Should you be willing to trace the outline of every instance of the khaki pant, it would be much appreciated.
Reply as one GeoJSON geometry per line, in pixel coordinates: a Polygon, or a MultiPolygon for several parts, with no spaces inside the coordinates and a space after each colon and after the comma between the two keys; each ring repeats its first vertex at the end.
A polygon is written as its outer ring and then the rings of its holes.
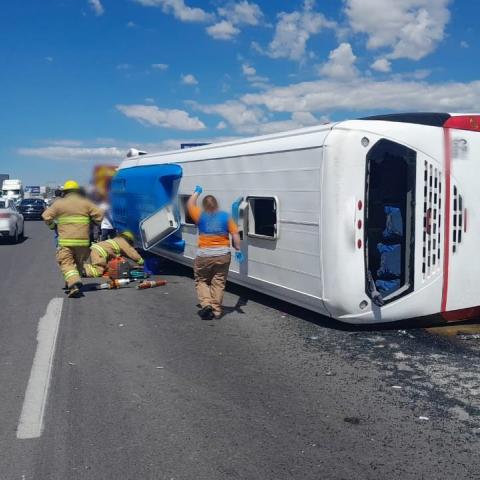
{"type": "Polygon", "coordinates": [[[222,304],[228,273],[231,257],[230,253],[226,255],[205,257],[197,256],[194,263],[194,275],[197,295],[202,308],[209,305],[212,307],[215,315],[220,315],[222,312],[222,304]]]}
{"type": "Polygon", "coordinates": [[[92,249],[90,253],[90,257],[89,262],[84,264],[84,269],[86,277],[101,277],[105,271],[107,267],[107,258],[106,258],[99,254],[96,250],[92,249]]]}
{"type": "Polygon", "coordinates": [[[86,260],[90,252],[89,247],[58,247],[56,254],[56,258],[60,269],[69,288],[74,284],[81,281],[81,271],[83,264],[86,260]]]}

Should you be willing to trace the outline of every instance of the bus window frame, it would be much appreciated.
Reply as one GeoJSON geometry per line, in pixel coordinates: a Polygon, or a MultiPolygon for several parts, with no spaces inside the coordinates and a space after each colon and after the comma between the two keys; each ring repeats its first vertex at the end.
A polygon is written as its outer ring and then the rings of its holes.
{"type": "Polygon", "coordinates": [[[196,224],[190,216],[188,212],[187,205],[188,199],[192,196],[188,194],[178,194],[178,201],[180,216],[180,222],[182,226],[191,227],[196,227],[196,224]],[[187,220],[189,217],[192,221],[193,222],[188,222],[187,220]]]}
{"type": "Polygon", "coordinates": [[[365,213],[364,222],[364,255],[365,277],[365,293],[372,299],[372,293],[369,287],[368,270],[369,272],[369,253],[370,249],[368,236],[369,228],[369,210],[370,172],[371,155],[375,148],[379,148],[382,143],[392,144],[414,154],[414,159],[404,159],[408,162],[413,162],[414,165],[407,163],[407,181],[408,179],[408,174],[413,172],[413,183],[410,190],[406,192],[406,212],[410,211],[410,215],[405,218],[404,227],[404,231],[405,237],[409,236],[402,245],[402,267],[401,286],[396,290],[382,298],[385,305],[397,300],[414,291],[415,281],[415,243],[416,233],[415,229],[416,215],[416,196],[418,157],[419,151],[396,141],[383,137],[374,143],[368,151],[365,157],[365,186],[364,209],[365,213]],[[409,192],[411,198],[407,203],[409,192]]]}
{"type": "Polygon", "coordinates": [[[279,207],[279,201],[277,196],[273,195],[251,195],[246,197],[247,207],[247,219],[246,232],[248,237],[262,239],[270,241],[277,241],[279,237],[279,224],[280,220],[279,207]],[[253,214],[251,201],[262,200],[273,200],[274,204],[275,217],[276,221],[274,225],[274,234],[273,236],[258,234],[251,230],[251,225],[253,222],[253,228],[255,231],[255,219],[253,214]]]}

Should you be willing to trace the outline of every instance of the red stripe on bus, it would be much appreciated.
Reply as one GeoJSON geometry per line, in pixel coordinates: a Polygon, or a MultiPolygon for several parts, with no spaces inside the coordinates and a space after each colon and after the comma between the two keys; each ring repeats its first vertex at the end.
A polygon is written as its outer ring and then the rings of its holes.
{"type": "Polygon", "coordinates": [[[445,151],[444,156],[445,193],[445,201],[444,203],[445,207],[444,224],[445,222],[444,231],[444,254],[443,277],[443,283],[441,307],[441,312],[446,312],[448,295],[449,270],[450,236],[450,215],[451,193],[451,137],[449,128],[444,128],[444,147],[445,151]]]}

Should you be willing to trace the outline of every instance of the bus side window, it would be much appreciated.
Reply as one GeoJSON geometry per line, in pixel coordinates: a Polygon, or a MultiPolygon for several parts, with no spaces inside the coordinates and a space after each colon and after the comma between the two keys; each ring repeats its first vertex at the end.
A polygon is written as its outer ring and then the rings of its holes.
{"type": "Polygon", "coordinates": [[[277,199],[274,197],[256,197],[247,197],[248,209],[248,228],[247,232],[248,236],[269,239],[273,240],[278,238],[278,210],[277,199]]]}

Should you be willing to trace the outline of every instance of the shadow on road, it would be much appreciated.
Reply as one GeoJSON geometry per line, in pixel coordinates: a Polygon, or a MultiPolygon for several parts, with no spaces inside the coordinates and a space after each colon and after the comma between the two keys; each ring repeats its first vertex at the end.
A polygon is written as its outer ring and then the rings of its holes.
{"type": "Polygon", "coordinates": [[[24,238],[19,238],[19,241],[16,243],[12,242],[9,238],[1,237],[0,238],[0,245],[19,245],[23,243],[29,239],[29,237],[27,236],[22,237],[24,238]]]}
{"type": "MultiPolygon", "coordinates": [[[[437,319],[427,318],[421,318],[384,323],[380,323],[367,325],[353,325],[345,323],[278,299],[248,288],[229,282],[227,285],[226,291],[239,297],[237,303],[233,306],[225,305],[224,308],[225,315],[235,312],[243,314],[243,306],[247,305],[249,301],[253,301],[267,307],[309,322],[317,325],[326,328],[349,332],[360,331],[383,331],[405,329],[421,329],[431,327],[441,327],[447,325],[437,319]]],[[[166,259],[162,259],[160,274],[193,278],[193,272],[191,268],[185,266],[166,259]]],[[[457,325],[462,324],[470,324],[475,322],[470,321],[466,322],[458,322],[457,325]]]]}

